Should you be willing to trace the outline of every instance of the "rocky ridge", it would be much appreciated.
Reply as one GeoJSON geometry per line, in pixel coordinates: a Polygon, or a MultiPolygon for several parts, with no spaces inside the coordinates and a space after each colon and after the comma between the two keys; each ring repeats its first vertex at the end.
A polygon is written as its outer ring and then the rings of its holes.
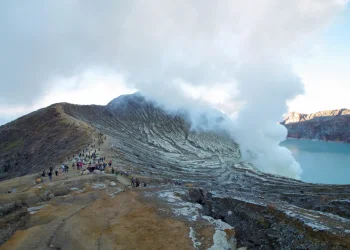
{"type": "Polygon", "coordinates": [[[46,108],[36,111],[0,127],[0,180],[16,177],[41,171],[51,165],[60,163],[68,157],[72,158],[72,153],[78,152],[80,148],[91,142],[92,138],[96,137],[95,129],[83,122],[68,116],[62,111],[62,104],[55,104],[46,108]]]}
{"type": "Polygon", "coordinates": [[[281,123],[288,129],[288,137],[292,138],[305,139],[314,139],[330,141],[350,143],[350,109],[341,109],[339,110],[331,110],[318,112],[311,114],[305,114],[294,112],[292,112],[286,115],[281,123]]]}

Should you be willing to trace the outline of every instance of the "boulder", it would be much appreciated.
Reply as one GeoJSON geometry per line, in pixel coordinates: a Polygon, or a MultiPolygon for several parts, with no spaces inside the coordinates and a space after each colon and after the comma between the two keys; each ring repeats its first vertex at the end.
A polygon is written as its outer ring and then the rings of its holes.
{"type": "Polygon", "coordinates": [[[93,173],[96,174],[101,174],[101,171],[97,170],[94,170],[93,173]]]}
{"type": "Polygon", "coordinates": [[[39,184],[43,181],[42,180],[41,178],[37,178],[35,182],[37,183],[35,184],[39,184]]]}

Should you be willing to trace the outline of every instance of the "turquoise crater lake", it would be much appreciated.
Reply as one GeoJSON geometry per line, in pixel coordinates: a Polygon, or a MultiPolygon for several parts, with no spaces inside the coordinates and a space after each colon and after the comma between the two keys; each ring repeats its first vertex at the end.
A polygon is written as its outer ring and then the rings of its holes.
{"type": "Polygon", "coordinates": [[[301,176],[302,181],[313,183],[336,184],[350,184],[350,144],[329,142],[321,141],[307,140],[287,139],[280,144],[290,150],[294,157],[301,165],[303,172],[301,176]]]}

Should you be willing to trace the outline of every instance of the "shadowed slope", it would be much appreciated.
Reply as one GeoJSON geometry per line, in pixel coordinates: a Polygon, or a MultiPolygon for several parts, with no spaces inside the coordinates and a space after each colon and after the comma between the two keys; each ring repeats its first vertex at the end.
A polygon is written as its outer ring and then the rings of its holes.
{"type": "Polygon", "coordinates": [[[73,119],[62,112],[62,104],[55,104],[46,108],[36,111],[0,127],[0,179],[6,179],[40,171],[49,168],[52,164],[57,164],[68,157],[72,157],[72,152],[79,152],[79,149],[90,142],[93,133],[92,128],[83,122],[73,119]]]}

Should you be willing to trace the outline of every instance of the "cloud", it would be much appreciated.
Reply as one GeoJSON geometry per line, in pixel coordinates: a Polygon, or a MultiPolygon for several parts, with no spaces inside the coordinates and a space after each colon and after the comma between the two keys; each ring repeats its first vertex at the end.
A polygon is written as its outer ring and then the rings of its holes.
{"type": "Polygon", "coordinates": [[[3,34],[0,46],[2,56],[0,60],[3,92],[0,96],[0,103],[26,103],[34,101],[44,93],[54,76],[72,76],[89,67],[102,66],[111,67],[129,77],[130,82],[140,86],[153,88],[154,84],[165,85],[174,78],[180,78],[193,84],[199,84],[215,82],[228,78],[232,70],[240,61],[253,60],[281,52],[285,53],[295,43],[326,23],[342,6],[341,1],[333,0],[326,1],[304,0],[283,2],[274,0],[267,0],[254,3],[239,1],[163,1],[158,0],[146,1],[88,1],[60,1],[50,2],[37,0],[30,3],[21,3],[13,1],[5,1],[1,3],[0,14],[0,28],[3,34]]]}
{"type": "MultiPolygon", "coordinates": [[[[302,92],[302,83],[289,67],[290,62],[289,58],[297,56],[312,38],[315,32],[321,29],[343,8],[345,1],[335,0],[301,0],[291,1],[265,0],[256,2],[235,0],[209,1],[189,0],[169,1],[159,0],[143,1],[139,0],[121,1],[33,1],[29,3],[10,1],[0,2],[0,28],[4,37],[0,42],[0,74],[2,78],[2,91],[0,95],[0,104],[5,105],[33,104],[45,94],[58,77],[70,78],[89,68],[100,67],[109,68],[122,76],[129,85],[164,104],[172,106],[184,106],[193,104],[179,83],[185,83],[190,88],[219,86],[221,82],[230,85],[240,94],[232,93],[226,103],[221,103],[221,107],[229,116],[237,103],[245,103],[244,112],[256,115],[246,115],[241,112],[237,119],[244,124],[256,123],[258,117],[263,127],[251,126],[264,135],[259,139],[268,141],[273,138],[268,145],[276,147],[269,152],[260,152],[261,148],[255,148],[257,154],[268,158],[278,150],[277,141],[283,137],[272,134],[271,127],[286,110],[286,100],[290,99],[302,92]]],[[[294,171],[295,166],[279,163],[274,171],[280,167],[290,169],[287,176],[298,177],[300,170],[294,171]]],[[[249,149],[254,146],[241,141],[249,149]]]]}
{"type": "Polygon", "coordinates": [[[124,94],[131,94],[138,90],[131,88],[125,85],[125,80],[123,76],[114,72],[113,70],[102,68],[91,68],[86,71],[84,71],[77,75],[70,77],[57,77],[52,80],[50,85],[45,89],[45,94],[32,105],[19,104],[10,106],[0,105],[0,125],[4,124],[23,115],[44,107],[48,106],[54,103],[65,102],[77,104],[90,104],[105,105],[115,97],[124,94]]]}

